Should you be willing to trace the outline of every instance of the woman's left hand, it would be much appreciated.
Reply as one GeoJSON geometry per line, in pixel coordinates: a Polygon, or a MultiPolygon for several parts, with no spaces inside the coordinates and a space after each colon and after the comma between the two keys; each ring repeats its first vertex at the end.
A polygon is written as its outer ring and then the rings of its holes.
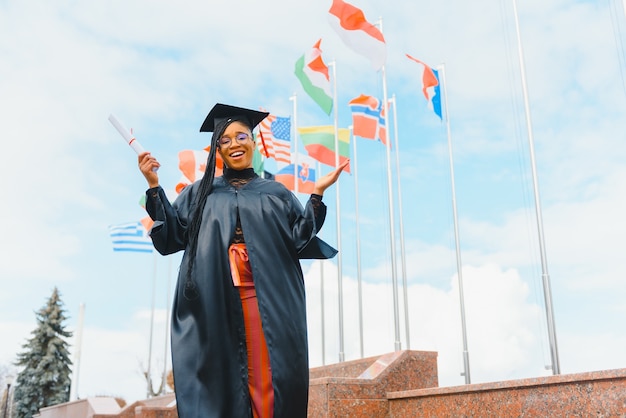
{"type": "Polygon", "coordinates": [[[350,160],[346,159],[334,170],[321,177],[316,180],[313,192],[314,194],[323,195],[324,191],[336,182],[344,168],[349,164],[350,160]]]}

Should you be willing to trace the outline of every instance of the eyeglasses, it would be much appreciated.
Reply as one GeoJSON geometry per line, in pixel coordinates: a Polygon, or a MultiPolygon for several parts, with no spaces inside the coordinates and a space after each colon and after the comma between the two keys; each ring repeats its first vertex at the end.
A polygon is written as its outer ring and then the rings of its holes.
{"type": "MultiPolygon", "coordinates": [[[[251,136],[246,133],[240,133],[235,136],[236,141],[240,144],[245,144],[251,136]]],[[[232,140],[233,139],[227,136],[224,136],[219,139],[219,146],[222,147],[227,147],[231,145],[232,140]]]]}

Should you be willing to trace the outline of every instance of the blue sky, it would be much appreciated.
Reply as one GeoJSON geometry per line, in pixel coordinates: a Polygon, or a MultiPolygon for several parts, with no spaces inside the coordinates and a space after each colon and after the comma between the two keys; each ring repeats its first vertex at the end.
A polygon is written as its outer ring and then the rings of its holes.
{"type": "MultiPolygon", "coordinates": [[[[267,109],[280,116],[292,115],[291,95],[297,94],[299,126],[333,123],[305,94],[293,73],[295,61],[321,37],[324,60],[337,63],[338,109],[341,128],[350,125],[348,101],[362,93],[382,97],[381,73],[372,72],[368,61],[347,48],[327,22],[328,4],[275,1],[269,5],[249,0],[179,4],[164,1],[23,3],[0,0],[0,106],[4,136],[0,161],[5,246],[0,261],[0,366],[9,366],[35,326],[35,314],[57,285],[68,312],[67,328],[76,330],[80,303],[85,304],[78,396],[113,395],[133,400],[146,395],[140,368],[147,366],[153,280],[156,304],[152,372],[163,370],[168,287],[173,287],[180,257],[113,253],[107,226],[137,220],[146,215],[138,202],[146,187],[133,153],[106,119],[114,112],[161,162],[161,184],[170,189],[179,181],[177,151],[203,148],[210,138],[197,130],[215,102],[267,109]]],[[[389,95],[395,94],[398,102],[399,166],[402,206],[394,189],[395,219],[403,218],[411,349],[438,352],[440,386],[463,385],[462,349],[446,128],[428,108],[419,88],[417,65],[405,57],[407,53],[434,66],[445,64],[456,186],[468,339],[472,383],[549,375],[544,365],[550,364],[531,173],[512,2],[446,0],[438,3],[364,0],[355,3],[372,23],[381,18],[388,47],[386,78],[389,95]]],[[[529,1],[518,4],[545,234],[562,374],[625,367],[626,335],[623,330],[626,291],[624,253],[626,90],[624,3],[619,2],[529,1]]],[[[393,351],[394,341],[385,150],[377,143],[359,140],[357,159],[363,290],[364,355],[371,356],[393,351]]],[[[343,176],[339,182],[346,360],[359,358],[354,176],[343,176]]],[[[337,267],[334,260],[324,263],[325,363],[338,360],[337,267]]],[[[311,366],[322,365],[320,263],[306,262],[311,366]]],[[[337,245],[335,191],[330,189],[324,198],[330,209],[322,235],[329,243],[337,245]]],[[[403,309],[400,305],[402,348],[407,348],[403,309]]],[[[400,243],[396,241],[399,282],[401,270],[400,243]]],[[[395,188],[396,155],[392,155],[395,188]]]]}

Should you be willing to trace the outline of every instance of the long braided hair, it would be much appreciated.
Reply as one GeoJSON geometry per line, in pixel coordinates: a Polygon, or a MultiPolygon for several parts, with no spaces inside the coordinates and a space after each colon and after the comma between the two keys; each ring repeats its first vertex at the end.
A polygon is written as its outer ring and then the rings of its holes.
{"type": "Polygon", "coordinates": [[[211,140],[210,148],[205,171],[198,188],[198,192],[192,210],[192,217],[188,229],[187,234],[189,242],[188,250],[189,254],[188,264],[183,294],[186,299],[191,300],[197,299],[199,295],[196,284],[192,277],[198,245],[198,237],[205,205],[208,197],[212,191],[215,176],[216,160],[216,153],[219,146],[219,141],[228,126],[233,122],[237,121],[246,125],[252,131],[251,123],[246,117],[232,117],[218,123],[215,127],[211,140]]]}

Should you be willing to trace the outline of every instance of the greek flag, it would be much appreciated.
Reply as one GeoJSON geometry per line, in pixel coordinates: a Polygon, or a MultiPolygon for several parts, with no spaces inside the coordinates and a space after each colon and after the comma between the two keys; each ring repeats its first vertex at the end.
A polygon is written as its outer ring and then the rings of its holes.
{"type": "Polygon", "coordinates": [[[114,251],[137,252],[152,253],[154,248],[147,231],[140,221],[122,224],[109,226],[110,235],[112,242],[114,251]]]}

